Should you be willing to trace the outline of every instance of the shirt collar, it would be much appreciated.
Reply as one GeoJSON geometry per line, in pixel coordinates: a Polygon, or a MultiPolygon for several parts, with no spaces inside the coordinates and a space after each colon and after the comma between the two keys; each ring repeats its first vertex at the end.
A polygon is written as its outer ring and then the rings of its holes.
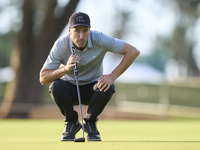
{"type": "Polygon", "coordinates": [[[90,48],[94,47],[92,46],[91,35],[89,34],[87,47],[90,48]]]}

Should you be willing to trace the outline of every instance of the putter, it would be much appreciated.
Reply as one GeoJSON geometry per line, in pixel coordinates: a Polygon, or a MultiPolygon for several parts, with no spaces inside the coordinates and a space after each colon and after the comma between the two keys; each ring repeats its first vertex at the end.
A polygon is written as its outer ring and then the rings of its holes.
{"type": "MultiPolygon", "coordinates": [[[[74,67],[74,73],[76,82],[77,90],[78,97],[80,109],[81,117],[82,125],[83,133],[83,137],[81,138],[77,138],[73,141],[76,142],[85,142],[84,131],[83,117],[82,110],[81,100],[79,88],[78,74],[77,63],[74,67]]],[[[75,55],[75,49],[76,48],[72,47],[72,54],[75,55]]]]}

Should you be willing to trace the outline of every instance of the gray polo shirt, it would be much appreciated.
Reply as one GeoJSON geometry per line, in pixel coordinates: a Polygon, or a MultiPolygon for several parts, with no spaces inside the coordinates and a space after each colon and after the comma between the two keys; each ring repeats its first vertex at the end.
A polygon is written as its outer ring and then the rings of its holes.
{"type": "MultiPolygon", "coordinates": [[[[103,72],[103,59],[105,55],[108,51],[120,54],[122,50],[124,43],[124,41],[117,39],[111,37],[106,35],[101,32],[94,31],[90,30],[90,33],[88,38],[88,42],[86,48],[82,51],[75,49],[76,55],[79,56],[79,62],[77,65],[78,69],[79,83],[81,85],[88,84],[92,82],[97,81],[100,76],[102,76],[103,72]]],[[[61,65],[66,65],[68,59],[72,53],[71,48],[73,45],[72,41],[69,34],[68,34],[59,38],[54,44],[47,59],[44,64],[44,68],[45,67],[50,70],[58,69],[61,65]]],[[[62,77],[62,79],[68,81],[73,84],[76,84],[73,70],[72,70],[66,74],[62,77]]]]}

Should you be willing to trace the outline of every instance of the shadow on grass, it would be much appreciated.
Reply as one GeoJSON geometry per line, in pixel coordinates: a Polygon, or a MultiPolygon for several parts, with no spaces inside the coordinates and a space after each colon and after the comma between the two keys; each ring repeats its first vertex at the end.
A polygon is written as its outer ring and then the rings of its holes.
{"type": "Polygon", "coordinates": [[[104,140],[106,141],[103,140],[102,142],[130,142],[141,143],[139,142],[144,143],[163,143],[161,142],[166,143],[200,143],[200,141],[136,141],[132,140],[134,141],[128,140],[123,140],[119,141],[115,140],[117,141],[111,140],[104,140]]]}

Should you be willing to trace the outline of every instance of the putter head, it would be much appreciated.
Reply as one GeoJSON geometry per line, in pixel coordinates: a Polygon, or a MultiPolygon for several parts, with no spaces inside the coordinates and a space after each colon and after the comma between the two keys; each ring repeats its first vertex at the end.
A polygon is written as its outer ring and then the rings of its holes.
{"type": "Polygon", "coordinates": [[[85,138],[83,136],[82,138],[78,138],[73,141],[75,142],[85,142],[85,138]]]}

